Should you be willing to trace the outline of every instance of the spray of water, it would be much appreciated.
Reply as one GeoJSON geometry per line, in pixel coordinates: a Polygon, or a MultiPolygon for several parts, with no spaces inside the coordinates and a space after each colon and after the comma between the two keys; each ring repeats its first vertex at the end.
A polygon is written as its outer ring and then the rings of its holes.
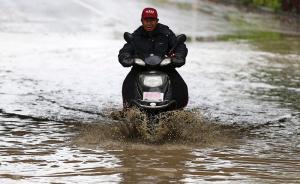
{"type": "Polygon", "coordinates": [[[228,125],[220,123],[212,122],[206,119],[197,111],[172,111],[159,114],[156,118],[157,118],[156,124],[154,129],[150,129],[148,116],[143,112],[137,109],[130,109],[126,111],[114,111],[108,116],[112,121],[92,123],[86,124],[87,123],[82,123],[77,126],[79,130],[79,134],[73,142],[78,145],[94,144],[99,145],[110,145],[110,146],[121,143],[129,144],[130,143],[157,144],[184,144],[182,145],[196,144],[204,146],[220,144],[221,143],[230,143],[248,132],[245,128],[235,125],[228,125]]]}

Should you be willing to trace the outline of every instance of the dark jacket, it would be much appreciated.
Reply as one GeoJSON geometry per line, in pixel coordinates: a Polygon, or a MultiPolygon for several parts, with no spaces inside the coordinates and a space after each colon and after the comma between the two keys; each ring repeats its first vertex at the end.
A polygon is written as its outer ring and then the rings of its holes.
{"type": "MultiPolygon", "coordinates": [[[[167,55],[176,42],[176,37],[174,33],[170,30],[168,26],[159,23],[154,31],[150,32],[145,31],[141,25],[137,30],[134,31],[133,36],[133,43],[126,43],[123,48],[119,52],[119,56],[118,54],[119,62],[125,67],[129,66],[122,62],[125,59],[131,57],[137,57],[143,59],[147,57],[151,54],[157,55],[161,57],[167,55]]],[[[177,68],[185,64],[185,59],[187,55],[187,49],[184,43],[178,45],[175,50],[175,57],[181,59],[182,61],[181,63],[176,65],[177,68]]]]}

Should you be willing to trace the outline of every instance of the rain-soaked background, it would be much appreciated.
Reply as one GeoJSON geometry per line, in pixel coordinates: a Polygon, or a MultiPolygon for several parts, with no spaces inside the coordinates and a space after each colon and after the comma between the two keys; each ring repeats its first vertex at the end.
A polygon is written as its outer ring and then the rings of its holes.
{"type": "Polygon", "coordinates": [[[266,13],[262,14],[238,10],[237,8],[200,0],[166,0],[162,1],[118,0],[111,1],[89,0],[0,0],[0,183],[163,183],[167,182],[182,183],[300,183],[300,24],[294,21],[266,13]],[[132,32],[140,23],[140,15],[142,8],[150,6],[158,9],[160,22],[168,25],[176,34],[185,33],[189,38],[187,45],[189,49],[186,65],[178,70],[188,84],[190,100],[186,110],[179,112],[174,112],[161,116],[159,133],[154,137],[150,137],[143,131],[144,115],[134,109],[122,114],[121,88],[122,82],[129,70],[121,67],[117,60],[118,51],[124,44],[122,37],[123,32],[128,31],[132,32]]]}

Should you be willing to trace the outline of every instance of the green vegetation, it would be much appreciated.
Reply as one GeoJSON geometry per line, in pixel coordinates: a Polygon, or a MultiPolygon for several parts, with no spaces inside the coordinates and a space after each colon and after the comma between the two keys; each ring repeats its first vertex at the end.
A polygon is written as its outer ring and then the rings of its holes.
{"type": "Polygon", "coordinates": [[[282,11],[289,12],[297,14],[300,14],[300,0],[234,0],[236,4],[237,3],[242,4],[242,5],[260,7],[264,7],[268,8],[273,11],[282,11]]]}
{"type": "Polygon", "coordinates": [[[218,40],[225,41],[230,41],[245,40],[257,42],[273,40],[281,40],[282,36],[280,33],[263,31],[251,31],[247,32],[244,32],[240,34],[226,35],[220,35],[218,39],[218,40]]]}
{"type": "Polygon", "coordinates": [[[277,11],[278,10],[282,7],[282,0],[241,0],[242,4],[247,5],[262,6],[270,8],[273,10],[277,11]]]}
{"type": "Polygon", "coordinates": [[[286,35],[279,33],[275,32],[261,31],[256,31],[252,30],[254,31],[245,31],[238,33],[230,35],[222,35],[218,36],[217,40],[226,41],[247,41],[251,43],[257,48],[264,51],[268,52],[284,54],[299,54],[300,46],[300,38],[296,36],[286,35]]]}

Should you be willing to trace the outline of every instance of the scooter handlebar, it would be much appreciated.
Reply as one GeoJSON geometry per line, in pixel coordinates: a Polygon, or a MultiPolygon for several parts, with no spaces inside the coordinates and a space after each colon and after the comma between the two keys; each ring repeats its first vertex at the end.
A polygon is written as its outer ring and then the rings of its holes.
{"type": "MultiPolygon", "coordinates": [[[[166,57],[157,65],[160,66],[166,66],[170,64],[171,64],[171,59],[170,57],[166,57]]],[[[134,64],[138,65],[139,66],[146,66],[146,62],[143,60],[139,58],[134,58],[134,64]]]]}

